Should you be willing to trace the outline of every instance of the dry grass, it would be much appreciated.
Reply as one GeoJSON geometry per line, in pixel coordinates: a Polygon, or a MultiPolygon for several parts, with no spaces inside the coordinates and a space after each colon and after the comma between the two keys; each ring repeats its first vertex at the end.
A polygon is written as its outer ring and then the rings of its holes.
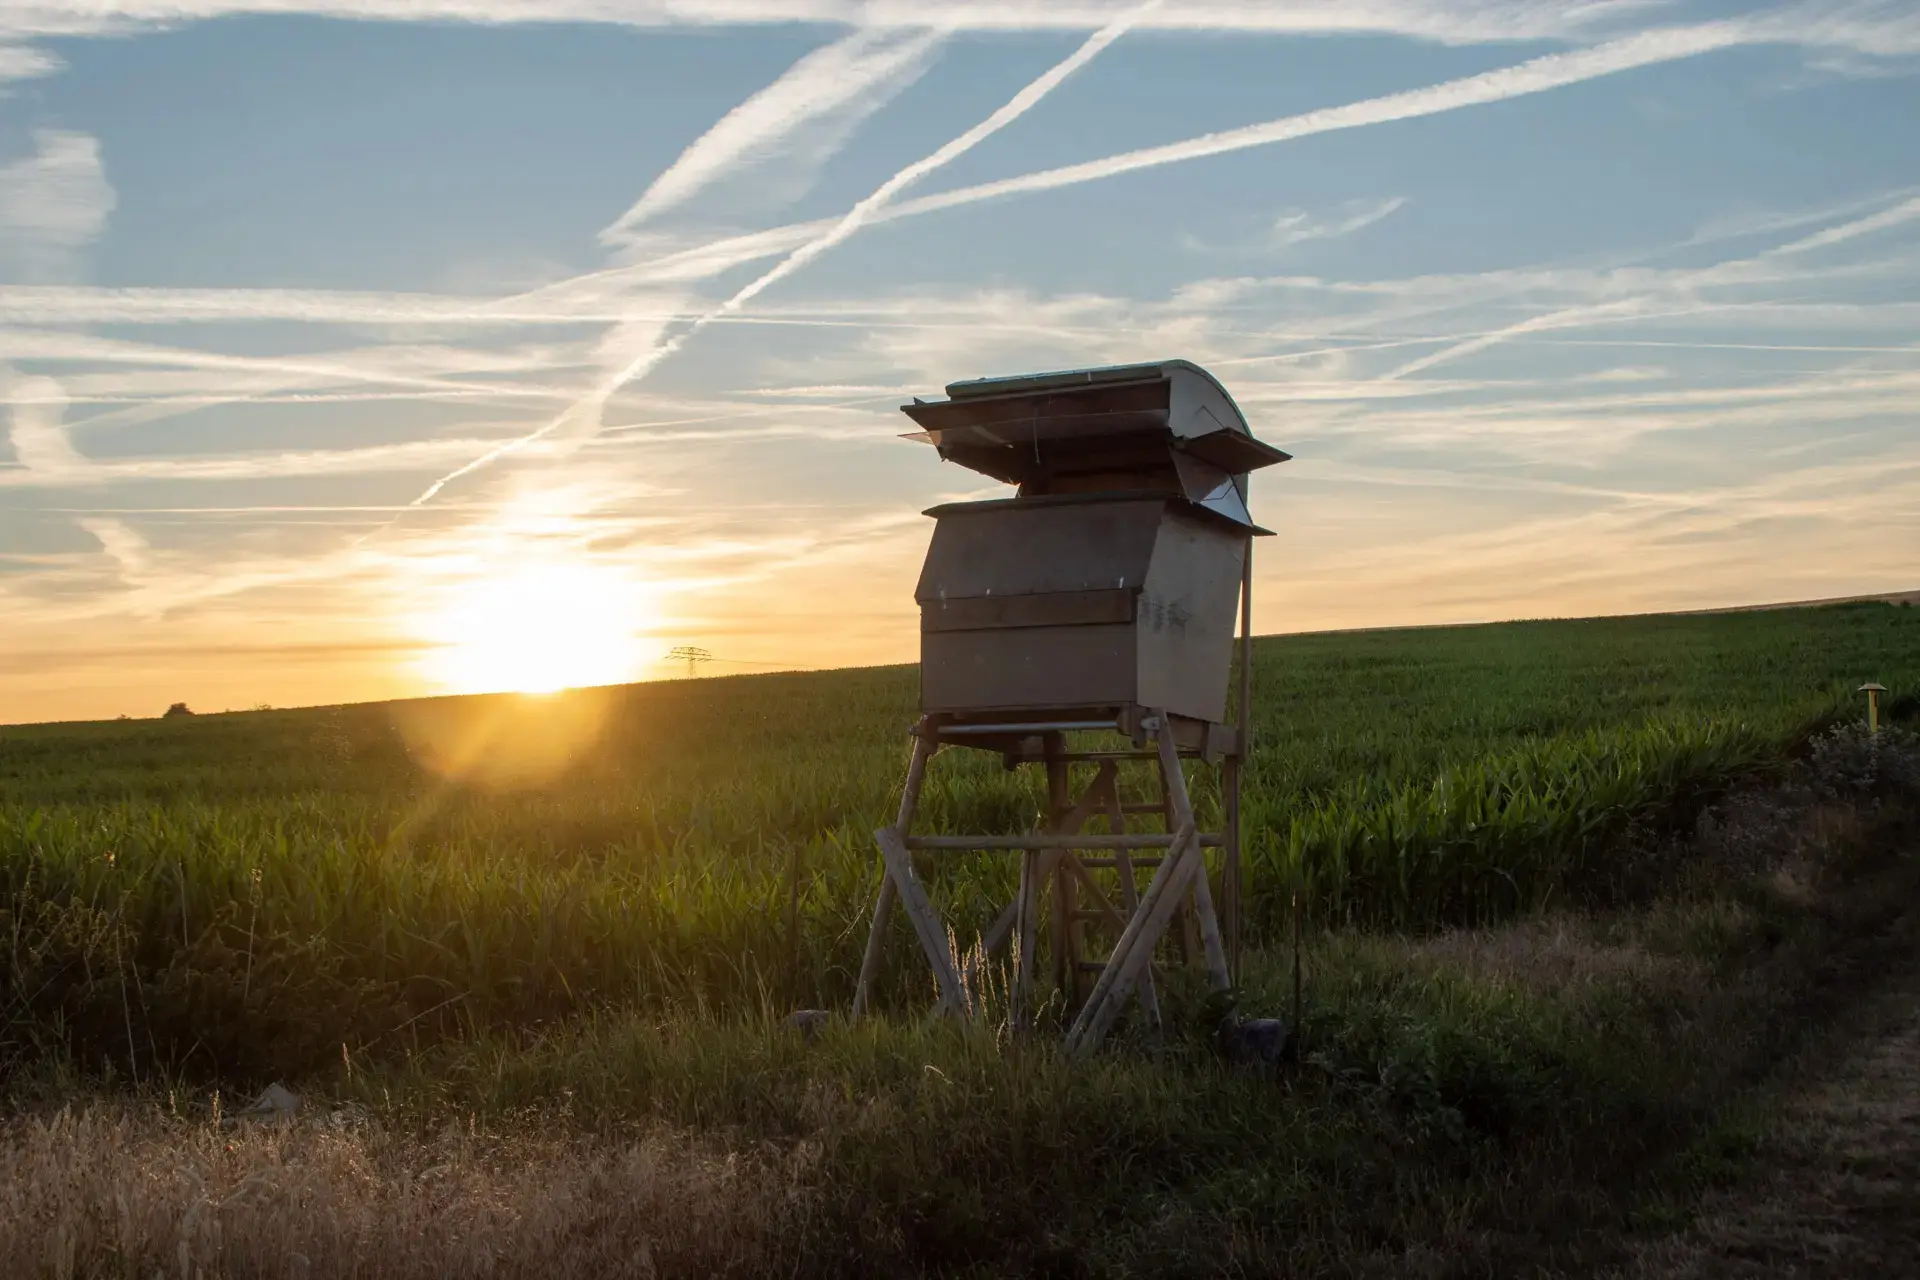
{"type": "Polygon", "coordinates": [[[806,1155],[737,1154],[666,1131],[622,1142],[562,1133],[398,1135],[373,1126],[313,1123],[225,1128],[126,1105],[96,1104],[46,1117],[16,1119],[0,1129],[0,1254],[7,1276],[114,1277],[499,1277],[761,1275],[794,1269],[812,1206],[806,1155]]]}
{"type": "Polygon", "coordinates": [[[1700,976],[1701,966],[1688,958],[1651,951],[1640,940],[1615,934],[1590,918],[1555,914],[1494,929],[1453,931],[1405,943],[1410,957],[1444,964],[1479,982],[1519,988],[1540,996],[1571,996],[1588,989],[1616,987],[1626,983],[1653,990],[1700,976]]]}

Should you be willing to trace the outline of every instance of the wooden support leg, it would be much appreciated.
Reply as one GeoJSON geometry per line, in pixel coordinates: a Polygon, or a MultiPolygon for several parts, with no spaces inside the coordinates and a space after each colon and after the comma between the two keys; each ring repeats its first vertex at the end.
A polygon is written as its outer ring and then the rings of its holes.
{"type": "MultiPolygon", "coordinates": [[[[1115,851],[1115,864],[1119,877],[1122,906],[1129,921],[1137,912],[1140,901],[1135,869],[1130,852],[1122,848],[1115,851]]],[[[1152,969],[1150,963],[1141,976],[1139,992],[1142,1011],[1151,1027],[1157,1028],[1162,1024],[1152,969]]],[[[1109,832],[1116,835],[1125,833],[1125,814],[1120,800],[1116,781],[1108,774],[1106,796],[1108,806],[1106,815],[1109,832]]]]}
{"type": "Polygon", "coordinates": [[[1199,875],[1195,878],[1193,894],[1193,913],[1197,918],[1210,981],[1216,990],[1228,990],[1232,984],[1231,974],[1208,879],[1203,866],[1199,875]]]}
{"type": "Polygon", "coordinates": [[[1243,911],[1240,836],[1240,771],[1238,758],[1230,756],[1221,763],[1226,845],[1223,855],[1223,899],[1227,957],[1230,979],[1237,985],[1241,979],[1241,955],[1243,911]]]}
{"type": "MultiPolygon", "coordinates": [[[[1018,896],[1000,912],[982,936],[981,947],[988,954],[994,954],[1012,938],[1018,915],[1018,896]]],[[[1097,809],[1098,799],[1090,788],[1070,812],[1066,820],[1056,825],[1060,828],[1077,832],[1097,809]]],[[[1034,880],[1041,891],[1056,874],[1060,849],[1041,850],[1039,867],[1034,880]]],[[[1051,831],[1053,826],[1042,826],[1051,831]]],[[[1103,771],[1110,763],[1103,764],[1103,771]]]]}
{"type": "Polygon", "coordinates": [[[1175,910],[1176,928],[1173,933],[1183,966],[1192,966],[1200,952],[1200,941],[1193,908],[1190,899],[1183,899],[1175,910]]]}
{"type": "Polygon", "coordinates": [[[1168,851],[1068,1036],[1066,1049],[1076,1056],[1090,1051],[1102,1040],[1151,959],[1154,946],[1166,930],[1195,873],[1204,875],[1204,861],[1179,765],[1177,747],[1165,713],[1155,711],[1153,719],[1170,809],[1182,818],[1168,851]]]}
{"type": "Polygon", "coordinates": [[[1154,945],[1170,923],[1173,911],[1200,862],[1195,829],[1190,824],[1178,831],[1140,904],[1067,1036],[1067,1050],[1076,1056],[1090,1051],[1102,1040],[1151,957],[1154,945]]]}
{"type": "MultiPolygon", "coordinates": [[[[884,869],[854,998],[852,1016],[857,1019],[867,1011],[884,951],[886,929],[897,893],[893,878],[884,869]]],[[[917,736],[894,829],[903,839],[908,833],[924,781],[927,764],[934,748],[927,738],[917,736]]]]}
{"type": "MultiPolygon", "coordinates": [[[[1172,931],[1172,941],[1182,966],[1192,966],[1199,949],[1199,941],[1192,913],[1184,898],[1174,909],[1175,927],[1172,931]]],[[[1165,761],[1160,763],[1160,803],[1165,830],[1170,833],[1178,829],[1181,821],[1175,810],[1172,788],[1165,771],[1165,761]]]]}
{"type": "MultiPolygon", "coordinates": [[[[1076,1001],[1078,978],[1074,945],[1072,911],[1075,905],[1071,878],[1055,859],[1053,864],[1051,936],[1055,987],[1070,1001],[1076,1001]]],[[[1068,762],[1055,758],[1064,747],[1063,735],[1050,733],[1044,738],[1048,792],[1047,830],[1054,833],[1078,829],[1078,824],[1084,821],[1083,808],[1073,804],[1068,762]]]]}
{"type": "Polygon", "coordinates": [[[868,938],[856,987],[851,1016],[856,1019],[865,1015],[870,1003],[872,990],[883,955],[886,929],[897,895],[893,880],[883,866],[882,879],[876,899],[868,938]]]}
{"type": "Polygon", "coordinates": [[[893,828],[881,828],[874,833],[883,855],[889,875],[932,967],[941,993],[941,1009],[964,1015],[969,1012],[966,993],[944,929],[913,868],[911,856],[900,833],[893,828]]]}
{"type": "MultiPolygon", "coordinates": [[[[1200,870],[1193,889],[1192,915],[1196,917],[1210,980],[1216,989],[1224,990],[1232,986],[1225,952],[1204,865],[1204,857],[1196,841],[1193,854],[1200,862],[1200,870]]],[[[1170,726],[1161,713],[1161,729],[1157,735],[1162,776],[1172,817],[1183,827],[1192,827],[1195,822],[1190,799],[1170,726]]]]}
{"type": "Polygon", "coordinates": [[[1029,850],[1022,853],[1020,884],[1013,906],[1015,910],[1015,970],[1011,996],[1013,1026],[1024,1029],[1030,1011],[1035,953],[1038,937],[1038,918],[1042,855],[1036,851],[1029,850]]]}

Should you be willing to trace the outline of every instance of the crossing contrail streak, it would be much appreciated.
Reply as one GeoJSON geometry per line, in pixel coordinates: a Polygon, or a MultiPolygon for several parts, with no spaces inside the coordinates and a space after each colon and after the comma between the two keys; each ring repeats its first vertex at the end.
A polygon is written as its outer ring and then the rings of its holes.
{"type": "MultiPolygon", "coordinates": [[[[1164,166],[1340,131],[1427,117],[1537,94],[1615,74],[1772,39],[1768,30],[1735,20],[1650,30],[1580,50],[1545,55],[1522,63],[1440,83],[1149,147],[895,202],[869,214],[868,223],[890,222],[1008,197],[1060,189],[1164,166]]],[[[640,263],[603,269],[506,300],[512,306],[562,308],[573,292],[590,285],[598,289],[619,288],[619,282],[684,283],[707,279],[754,261],[793,251],[833,228],[834,220],[820,219],[727,237],[640,263]]]]}
{"type": "MultiPolygon", "coordinates": [[[[683,152],[622,216],[600,234],[603,244],[628,240],[646,223],[687,203],[703,190],[780,151],[791,154],[810,128],[832,120],[856,121],[877,110],[920,74],[948,32],[940,28],[922,31],[862,28],[840,41],[807,54],[775,82],[737,106],[683,152]]],[[[810,158],[823,162],[825,151],[810,158]]]]}
{"type": "Polygon", "coordinates": [[[987,118],[924,157],[903,168],[852,207],[825,232],[794,249],[784,260],[696,319],[679,334],[650,346],[596,385],[590,393],[543,427],[500,445],[430,485],[411,505],[418,506],[430,501],[446,485],[571,425],[589,434],[598,430],[605,405],[619,389],[645,376],[709,324],[735,312],[758,295],[852,237],[906,189],[962,155],[1018,119],[1160,5],[1161,0],[1148,0],[1094,33],[1071,54],[1029,83],[987,118]]]}
{"type": "MultiPolygon", "coordinates": [[[[1535,333],[1582,327],[1611,319],[1636,318],[1659,302],[1661,293],[1646,293],[1607,302],[1570,307],[1543,314],[1458,342],[1396,367],[1383,376],[1385,382],[1400,379],[1535,333]]],[[[1680,287],[1696,288],[1717,283],[1739,283],[1740,272],[1763,261],[1809,253],[1865,235],[1901,226],[1920,218],[1920,197],[1914,197],[1872,214],[1829,227],[1747,258],[1732,260],[1689,272],[1667,286],[1668,294],[1680,287]]]]}

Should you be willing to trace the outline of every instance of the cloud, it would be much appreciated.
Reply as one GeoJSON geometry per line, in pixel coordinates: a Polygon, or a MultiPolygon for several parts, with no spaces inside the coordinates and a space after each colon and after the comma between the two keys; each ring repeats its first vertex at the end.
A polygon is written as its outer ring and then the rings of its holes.
{"type": "MultiPolygon", "coordinates": [[[[63,434],[45,433],[29,438],[40,451],[36,464],[0,470],[0,489],[93,487],[132,481],[222,481],[415,472],[485,448],[490,442],[470,437],[409,441],[355,448],[298,450],[273,453],[238,453],[199,457],[141,458],[91,462],[72,452],[63,434]]],[[[21,410],[15,407],[13,437],[16,453],[20,450],[21,410]]],[[[44,429],[44,418],[33,425],[44,429]]]]}
{"type": "Polygon", "coordinates": [[[1377,223],[1390,215],[1406,203],[1405,197],[1393,197],[1375,201],[1351,201],[1341,207],[1341,213],[1330,219],[1317,219],[1303,211],[1294,210],[1284,213],[1276,219],[1271,230],[1269,242],[1272,247],[1281,248],[1304,242],[1342,237],[1377,223]]]}
{"type": "Polygon", "coordinates": [[[96,516],[76,519],[76,524],[96,539],[105,553],[116,564],[123,582],[130,586],[136,585],[146,574],[149,564],[149,542],[125,521],[109,517],[96,516]]]}
{"type": "MultiPolygon", "coordinates": [[[[63,482],[86,471],[88,464],[72,445],[64,420],[68,400],[61,385],[51,378],[36,376],[16,379],[6,391],[11,410],[9,437],[19,469],[10,474],[35,477],[43,481],[63,482]]],[[[0,471],[0,484],[4,482],[8,473],[0,471]]]]}
{"type": "Polygon", "coordinates": [[[1904,225],[1920,218],[1920,197],[1914,197],[1898,203],[1880,211],[1812,234],[1769,251],[1764,257],[1812,252],[1857,238],[1904,225]]]}
{"type": "Polygon", "coordinates": [[[1405,363],[1385,375],[1389,380],[1407,377],[1523,336],[1587,325],[1644,318],[1663,306],[1672,307],[1676,298],[1684,301],[1703,288],[1715,285],[1750,283],[1764,276],[1778,260],[1811,253],[1920,220],[1920,197],[1911,198],[1874,213],[1806,235],[1747,258],[1730,260],[1704,268],[1670,273],[1659,290],[1637,292],[1605,302],[1553,310],[1455,343],[1405,363]]]}
{"type": "Polygon", "coordinates": [[[1406,197],[1390,197],[1381,199],[1345,201],[1327,215],[1317,215],[1302,209],[1288,209],[1279,214],[1262,233],[1244,242],[1225,244],[1210,244],[1193,235],[1184,239],[1188,248],[1205,252],[1283,251],[1297,244],[1344,237],[1378,223],[1406,204],[1406,197]]]}
{"type": "MultiPolygon", "coordinates": [[[[0,44],[0,84],[10,81],[36,78],[50,75],[60,70],[63,64],[58,58],[38,49],[16,45],[0,44]]],[[[4,96],[5,90],[0,89],[0,96],[4,96]]]]}
{"type": "Polygon", "coordinates": [[[895,211],[895,216],[907,216],[1012,195],[1053,189],[1323,133],[1411,119],[1521,97],[1643,67],[1690,58],[1751,41],[1751,31],[1736,21],[1654,30],[1575,52],[1546,55],[1520,64],[1435,85],[1133,151],[925,197],[895,211]]]}
{"type": "MultiPolygon", "coordinates": [[[[632,264],[591,272],[507,298],[481,300],[437,296],[289,290],[36,290],[0,286],[0,320],[19,323],[128,322],[284,318],[318,322],[495,325],[613,322],[634,317],[630,289],[638,284],[689,283],[714,277],[757,259],[790,253],[834,228],[834,219],[821,219],[727,237],[632,264]]],[[[890,204],[866,216],[869,223],[891,222],[1014,195],[1058,189],[1160,166],[1341,130],[1420,117],[1542,92],[1631,69],[1691,57],[1758,39],[1766,32],[1731,22],[1657,30],[1573,53],[1549,55],[1499,70],[1238,128],[890,204]]]]}
{"type": "MultiPolygon", "coordinates": [[[[1429,86],[1181,140],[892,203],[867,217],[869,223],[891,222],[1013,196],[1067,188],[1122,175],[1331,132],[1424,117],[1535,94],[1647,66],[1685,59],[1762,40],[1762,31],[1741,21],[1657,29],[1574,52],[1552,54],[1500,69],[1429,86]]],[[[794,251],[832,228],[835,220],[823,219],[732,236],[584,278],[606,287],[621,279],[652,282],[691,281],[713,277],[757,259],[794,251]]]]}
{"type": "MultiPolygon", "coordinates": [[[[739,180],[742,170],[762,170],[775,161],[788,173],[776,194],[787,199],[810,185],[820,166],[841,147],[855,128],[919,76],[946,33],[940,30],[900,32],[866,29],[807,54],[773,83],[733,109],[680,155],[623,215],[600,234],[603,244],[632,243],[641,228],[717,185],[739,180]]],[[[770,185],[764,172],[753,176],[763,191],[770,185]]]]}
{"type": "MultiPolygon", "coordinates": [[[[306,13],[359,20],[418,21],[429,14],[433,20],[508,23],[582,22],[645,27],[753,25],[796,22],[852,26],[925,27],[947,24],[974,31],[1090,31],[1105,26],[1129,7],[1124,0],[1058,0],[1041,6],[1018,0],[715,0],[439,0],[425,8],[414,0],[62,0],[29,0],[0,11],[0,34],[14,38],[113,34],[243,13],[306,13]]],[[[1443,0],[1328,0],[1280,5],[1267,0],[1187,0],[1151,16],[1140,25],[1167,31],[1234,31],[1309,34],[1396,34],[1447,42],[1573,38],[1647,9],[1645,0],[1487,0],[1467,5],[1443,0]]],[[[1851,27],[1872,27],[1870,18],[1855,18],[1851,27]]]]}
{"type": "Polygon", "coordinates": [[[612,323],[639,318],[676,319],[684,309],[678,293],[635,290],[629,274],[599,271],[505,297],[288,288],[101,287],[72,284],[0,284],[0,324],[179,324],[269,321],[435,332],[612,323]]]}
{"type": "Polygon", "coordinates": [[[58,279],[76,268],[81,253],[102,231],[117,199],[103,172],[97,140],[85,133],[44,130],[35,133],[35,153],[0,168],[0,264],[32,279],[58,279]]]}
{"type": "Polygon", "coordinates": [[[890,204],[895,196],[1022,117],[1057,87],[1133,27],[1137,19],[1158,9],[1162,0],[1151,0],[1128,10],[1088,38],[1068,56],[1034,79],[983,121],[892,175],[819,235],[796,247],[784,260],[699,317],[675,337],[657,340],[642,348],[586,396],[548,424],[495,449],[433,482],[415,501],[416,506],[430,501],[444,486],[534,442],[563,430],[588,436],[599,430],[605,405],[616,391],[649,373],[709,323],[733,313],[774,284],[800,270],[826,252],[849,239],[890,204]]]}

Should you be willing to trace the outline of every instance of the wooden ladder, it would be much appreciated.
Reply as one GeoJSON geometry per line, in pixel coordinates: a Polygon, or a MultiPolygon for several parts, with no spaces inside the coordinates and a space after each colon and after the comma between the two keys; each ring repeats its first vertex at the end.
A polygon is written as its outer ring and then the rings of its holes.
{"type": "Polygon", "coordinates": [[[1052,978],[1077,1013],[1066,1040],[1070,1051],[1084,1054],[1098,1044],[1136,991],[1145,1019],[1158,1026],[1161,1012],[1151,964],[1161,941],[1177,918],[1176,944],[1187,964],[1202,956],[1210,981],[1219,990],[1230,986],[1229,966],[1206,872],[1203,849],[1226,843],[1221,834],[1199,833],[1172,729],[1165,715],[1155,713],[1142,725],[1156,739],[1153,752],[1100,753],[1095,776],[1076,799],[1071,793],[1071,766],[1077,756],[1060,749],[1058,734],[1047,737],[1048,816],[1041,830],[1026,836],[913,836],[908,833],[934,743],[918,737],[897,822],[874,833],[885,866],[855,996],[854,1016],[865,1014],[877,976],[888,919],[896,899],[903,905],[940,988],[940,1012],[970,1017],[968,989],[948,935],[913,867],[914,852],[1002,849],[1020,852],[1020,882],[1014,898],[981,936],[981,952],[990,956],[1012,944],[1011,1016],[1016,1028],[1028,1025],[1032,1015],[1043,892],[1050,884],[1052,978]],[[1155,761],[1160,795],[1155,803],[1127,804],[1119,792],[1121,757],[1155,761]],[[1091,959],[1089,930],[1102,928],[1114,938],[1104,959],[1091,959]],[[1158,815],[1164,832],[1128,832],[1128,817],[1158,815]],[[1138,872],[1151,867],[1153,874],[1144,892],[1139,888],[1138,872]],[[1095,818],[1103,819],[1104,835],[1084,832],[1095,818]]]}

